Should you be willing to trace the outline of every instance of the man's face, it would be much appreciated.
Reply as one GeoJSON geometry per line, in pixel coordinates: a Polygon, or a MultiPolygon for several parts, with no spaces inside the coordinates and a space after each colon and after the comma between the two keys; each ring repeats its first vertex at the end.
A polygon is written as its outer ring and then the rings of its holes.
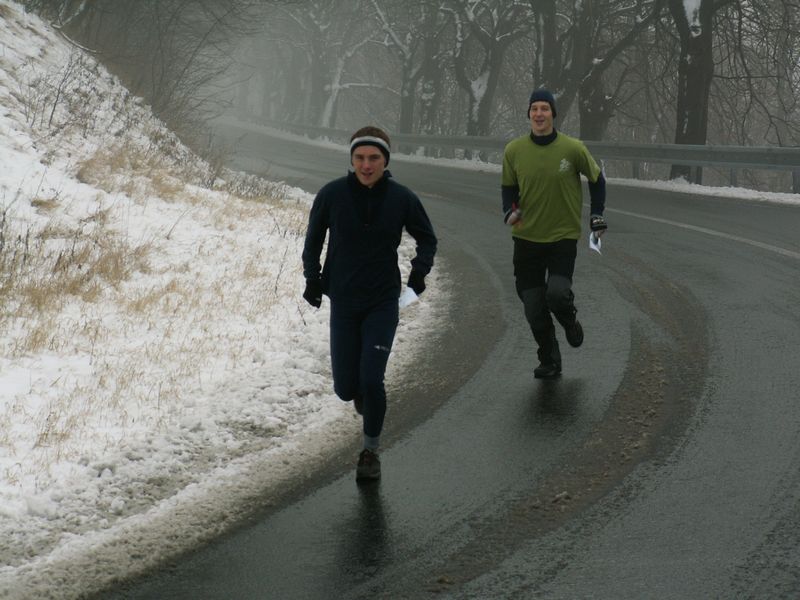
{"type": "Polygon", "coordinates": [[[534,135],[549,135],[553,130],[553,117],[552,110],[549,103],[545,101],[534,101],[529,108],[529,116],[531,124],[531,128],[534,135]]]}
{"type": "Polygon", "coordinates": [[[386,161],[384,155],[377,146],[363,145],[358,147],[353,151],[351,162],[359,182],[363,185],[370,188],[382,178],[386,165],[386,161]]]}

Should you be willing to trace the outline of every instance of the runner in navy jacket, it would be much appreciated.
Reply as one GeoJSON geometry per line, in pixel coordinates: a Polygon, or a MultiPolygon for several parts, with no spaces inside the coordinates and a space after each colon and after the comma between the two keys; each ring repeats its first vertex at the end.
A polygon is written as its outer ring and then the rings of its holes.
{"type": "Polygon", "coordinates": [[[344,401],[353,400],[356,410],[363,415],[364,449],[359,456],[357,478],[361,480],[380,478],[380,464],[377,454],[386,408],[384,374],[398,322],[398,301],[401,285],[397,251],[404,229],[417,241],[416,256],[412,259],[408,285],[419,295],[425,290],[424,278],[432,268],[437,242],[431,223],[418,197],[406,187],[394,181],[387,169],[390,153],[389,137],[380,128],[366,127],[357,131],[351,139],[351,161],[354,171],[327,184],[318,192],[312,207],[302,255],[306,288],[303,296],[312,306],[320,307],[323,293],[331,299],[330,331],[331,359],[335,393],[344,401]],[[328,242],[324,265],[319,262],[327,234],[328,242]]]}

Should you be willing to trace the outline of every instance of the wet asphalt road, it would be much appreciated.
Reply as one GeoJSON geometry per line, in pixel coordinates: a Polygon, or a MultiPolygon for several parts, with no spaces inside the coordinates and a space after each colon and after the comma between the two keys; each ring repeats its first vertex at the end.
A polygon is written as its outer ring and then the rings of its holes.
{"type": "MultiPolygon", "coordinates": [[[[355,443],[236,532],[104,597],[114,598],[779,598],[800,596],[800,359],[800,207],[609,186],[606,216],[611,226],[600,257],[580,244],[574,290],[587,341],[576,351],[562,342],[565,375],[555,383],[533,380],[534,347],[513,288],[510,239],[499,217],[499,176],[393,160],[390,168],[397,179],[420,193],[440,238],[440,268],[446,268],[453,295],[449,321],[424,341],[426,350],[401,387],[392,388],[382,461],[384,476],[379,484],[358,487],[354,480],[355,443]]],[[[236,164],[314,191],[324,182],[346,172],[347,154],[252,134],[239,142],[236,164]]]]}

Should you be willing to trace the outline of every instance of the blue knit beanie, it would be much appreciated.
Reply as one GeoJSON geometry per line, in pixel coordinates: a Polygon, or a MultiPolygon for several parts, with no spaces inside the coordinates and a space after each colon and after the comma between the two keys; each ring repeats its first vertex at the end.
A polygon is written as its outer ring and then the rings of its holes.
{"type": "Polygon", "coordinates": [[[557,116],[555,101],[554,97],[551,92],[543,88],[540,88],[533,91],[530,97],[528,108],[529,112],[531,104],[537,101],[542,101],[546,102],[550,105],[553,117],[557,116]]]}

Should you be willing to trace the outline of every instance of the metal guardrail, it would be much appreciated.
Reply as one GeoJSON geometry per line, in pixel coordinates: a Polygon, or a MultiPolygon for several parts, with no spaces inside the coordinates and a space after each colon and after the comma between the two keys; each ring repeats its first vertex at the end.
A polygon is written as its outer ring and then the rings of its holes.
{"type": "MultiPolygon", "coordinates": [[[[607,160],[629,161],[632,165],[633,177],[638,178],[640,164],[648,162],[677,164],[693,167],[718,167],[731,169],[731,183],[735,185],[737,169],[788,170],[793,172],[793,193],[800,193],[800,147],[692,145],[625,143],[596,141],[585,141],[586,146],[595,157],[607,160]]],[[[499,137],[392,134],[393,145],[400,146],[458,149],[477,151],[502,152],[509,139],[499,137]]],[[[347,142],[352,132],[347,130],[316,127],[262,120],[257,123],[223,119],[226,124],[249,128],[260,125],[312,137],[347,142]]]]}

